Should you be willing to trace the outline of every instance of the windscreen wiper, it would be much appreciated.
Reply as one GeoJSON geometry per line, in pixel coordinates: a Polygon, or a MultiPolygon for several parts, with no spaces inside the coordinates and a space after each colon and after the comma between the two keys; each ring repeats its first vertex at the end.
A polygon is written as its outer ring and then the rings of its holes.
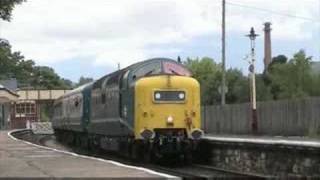
{"type": "Polygon", "coordinates": [[[176,75],[181,75],[175,71],[171,69],[170,70],[171,72],[176,75]]]}
{"type": "Polygon", "coordinates": [[[145,76],[149,75],[154,72],[154,69],[148,72],[143,76],[145,76]]]}

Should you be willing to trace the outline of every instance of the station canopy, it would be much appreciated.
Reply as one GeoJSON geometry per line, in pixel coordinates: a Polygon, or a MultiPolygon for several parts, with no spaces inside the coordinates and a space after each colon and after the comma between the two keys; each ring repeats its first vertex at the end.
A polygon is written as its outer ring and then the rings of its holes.
{"type": "Polygon", "coordinates": [[[0,103],[4,103],[16,101],[18,100],[19,95],[12,91],[6,88],[2,85],[0,83],[0,103]]]}

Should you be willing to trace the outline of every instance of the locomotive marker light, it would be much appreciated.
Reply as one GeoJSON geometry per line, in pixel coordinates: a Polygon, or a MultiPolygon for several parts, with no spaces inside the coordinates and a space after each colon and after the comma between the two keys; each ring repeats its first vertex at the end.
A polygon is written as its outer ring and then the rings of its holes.
{"type": "Polygon", "coordinates": [[[155,94],[155,98],[158,99],[162,98],[161,97],[161,94],[159,92],[155,94]]]}
{"type": "Polygon", "coordinates": [[[147,129],[143,129],[145,130],[142,130],[140,134],[143,139],[153,139],[155,137],[155,133],[151,130],[147,129]]]}
{"type": "Polygon", "coordinates": [[[251,60],[250,64],[249,69],[251,75],[252,91],[251,97],[252,109],[252,125],[251,123],[252,130],[255,134],[257,132],[258,128],[257,114],[256,107],[256,90],[255,73],[255,40],[258,35],[259,34],[255,34],[254,28],[252,27],[250,31],[250,34],[246,35],[246,36],[250,38],[251,44],[251,60]]]}
{"type": "Polygon", "coordinates": [[[193,131],[192,129],[191,135],[192,139],[198,140],[202,138],[203,134],[203,131],[199,129],[194,129],[193,131]]]}
{"type": "Polygon", "coordinates": [[[180,93],[179,96],[180,99],[184,99],[185,98],[185,94],[184,93],[180,93]]]}

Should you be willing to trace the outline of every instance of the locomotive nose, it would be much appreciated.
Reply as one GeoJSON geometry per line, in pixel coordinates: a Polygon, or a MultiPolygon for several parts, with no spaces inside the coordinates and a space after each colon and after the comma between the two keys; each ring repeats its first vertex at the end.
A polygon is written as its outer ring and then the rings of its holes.
{"type": "MultiPolygon", "coordinates": [[[[155,133],[155,138],[157,138],[160,130],[172,131],[174,132],[182,130],[184,137],[191,139],[198,139],[202,137],[202,131],[198,131],[201,127],[200,120],[200,106],[199,85],[197,81],[189,77],[173,76],[164,75],[160,76],[154,76],[142,78],[136,81],[135,88],[135,110],[135,135],[139,138],[144,138],[141,133],[147,128],[155,133]]],[[[146,138],[151,137],[152,132],[146,131],[143,133],[146,138]]]]}

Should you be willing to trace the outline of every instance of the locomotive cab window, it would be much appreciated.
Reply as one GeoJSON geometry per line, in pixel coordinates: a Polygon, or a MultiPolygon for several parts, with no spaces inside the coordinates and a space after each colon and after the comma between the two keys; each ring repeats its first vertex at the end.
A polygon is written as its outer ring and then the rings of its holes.
{"type": "Polygon", "coordinates": [[[145,76],[157,74],[161,73],[162,69],[161,71],[161,66],[160,62],[155,62],[157,63],[150,63],[141,67],[137,70],[134,73],[133,71],[132,77],[133,81],[134,81],[140,78],[145,76]]]}
{"type": "Polygon", "coordinates": [[[153,98],[154,102],[159,103],[184,103],[186,99],[186,92],[184,91],[169,91],[157,90],[153,92],[153,98]]]}

